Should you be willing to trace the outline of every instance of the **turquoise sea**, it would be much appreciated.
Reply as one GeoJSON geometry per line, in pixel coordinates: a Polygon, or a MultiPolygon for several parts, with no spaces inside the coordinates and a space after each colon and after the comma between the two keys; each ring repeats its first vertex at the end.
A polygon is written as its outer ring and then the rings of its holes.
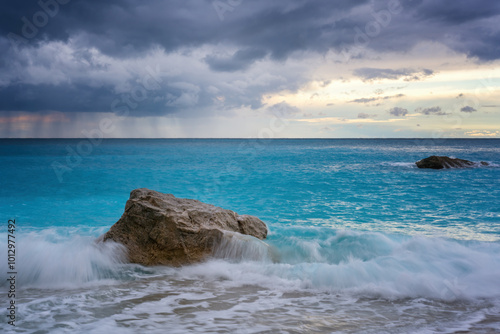
{"type": "Polygon", "coordinates": [[[78,139],[38,140],[0,139],[0,200],[1,316],[0,331],[24,333],[464,333],[500,333],[500,139],[277,139],[273,140],[193,139],[118,139],[96,140],[78,139]],[[96,245],[94,241],[120,218],[131,190],[144,187],[184,198],[196,199],[238,212],[257,216],[267,223],[270,231],[265,245],[255,239],[231,240],[206,263],[179,268],[139,266],[125,263],[119,245],[96,245]],[[16,327],[8,325],[8,289],[8,219],[15,220],[16,256],[16,327]],[[432,155],[445,155],[479,162],[475,168],[421,171],[413,162],[432,155]],[[489,166],[480,166],[479,161],[490,162],[489,166]]]}

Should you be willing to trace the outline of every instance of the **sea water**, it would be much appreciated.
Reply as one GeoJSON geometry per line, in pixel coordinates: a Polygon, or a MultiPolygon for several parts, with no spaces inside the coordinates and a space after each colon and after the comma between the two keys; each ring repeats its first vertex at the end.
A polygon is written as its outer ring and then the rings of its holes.
{"type": "Polygon", "coordinates": [[[271,333],[500,333],[500,140],[433,139],[281,140],[73,140],[0,140],[0,194],[1,322],[1,331],[25,333],[271,333]],[[230,234],[207,262],[178,268],[141,266],[126,263],[121,244],[97,244],[93,242],[120,218],[131,190],[142,187],[199,200],[244,214],[255,215],[267,223],[270,232],[266,241],[230,234]],[[413,162],[431,155],[446,155],[478,162],[475,168],[439,170],[418,170],[413,162]],[[16,235],[15,298],[8,297],[8,234],[16,235]],[[16,307],[15,327],[8,324],[8,305],[14,299],[16,307]],[[15,220],[16,231],[8,231],[8,219],[15,220]]]}

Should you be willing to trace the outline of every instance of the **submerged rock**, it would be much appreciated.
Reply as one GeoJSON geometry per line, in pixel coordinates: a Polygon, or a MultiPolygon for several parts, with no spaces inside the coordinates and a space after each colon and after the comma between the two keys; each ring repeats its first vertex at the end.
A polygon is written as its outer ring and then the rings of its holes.
{"type": "Polygon", "coordinates": [[[98,240],[103,242],[110,240],[123,244],[127,248],[129,262],[147,265],[166,265],[177,266],[199,262],[203,260],[212,253],[217,246],[221,244],[225,231],[235,232],[263,239],[267,237],[267,227],[265,223],[253,216],[243,215],[192,199],[181,199],[169,194],[165,194],[143,188],[132,191],[126,205],[124,215],[98,240]]]}
{"type": "MultiPolygon", "coordinates": [[[[471,161],[460,159],[452,158],[445,156],[431,156],[416,162],[417,167],[420,168],[441,169],[446,168],[456,168],[473,167],[477,165],[477,164],[471,161]]],[[[480,161],[481,165],[488,165],[488,162],[480,161]]]]}

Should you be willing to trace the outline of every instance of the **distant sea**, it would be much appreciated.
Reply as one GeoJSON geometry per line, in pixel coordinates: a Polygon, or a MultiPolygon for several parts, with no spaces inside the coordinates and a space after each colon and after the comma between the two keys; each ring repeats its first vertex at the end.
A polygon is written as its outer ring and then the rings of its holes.
{"type": "Polygon", "coordinates": [[[0,232],[0,299],[2,332],[35,333],[472,333],[500,333],[500,139],[326,139],[280,140],[184,139],[30,140],[0,139],[0,218],[3,226],[0,232]],[[143,266],[125,263],[118,247],[97,245],[93,242],[120,218],[131,190],[144,187],[184,198],[196,199],[244,214],[256,215],[269,225],[268,253],[257,240],[236,241],[205,263],[177,268],[143,266]],[[445,155],[479,162],[473,169],[421,170],[413,162],[432,155],[445,155]],[[9,297],[8,234],[15,235],[15,298],[9,297]],[[15,327],[8,324],[9,304],[14,299],[16,307],[15,327]],[[15,220],[15,231],[8,231],[8,220],[15,220]],[[489,166],[480,166],[479,161],[489,162],[489,166]]]}

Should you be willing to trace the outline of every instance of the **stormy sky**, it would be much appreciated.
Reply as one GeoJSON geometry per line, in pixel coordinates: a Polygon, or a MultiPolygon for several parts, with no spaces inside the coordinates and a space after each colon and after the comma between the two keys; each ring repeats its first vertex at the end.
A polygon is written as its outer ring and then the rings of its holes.
{"type": "Polygon", "coordinates": [[[386,0],[219,0],[106,0],[20,0],[2,2],[0,22],[0,137],[84,137],[92,134],[107,137],[334,137],[500,137],[500,2],[488,0],[386,0]]]}

